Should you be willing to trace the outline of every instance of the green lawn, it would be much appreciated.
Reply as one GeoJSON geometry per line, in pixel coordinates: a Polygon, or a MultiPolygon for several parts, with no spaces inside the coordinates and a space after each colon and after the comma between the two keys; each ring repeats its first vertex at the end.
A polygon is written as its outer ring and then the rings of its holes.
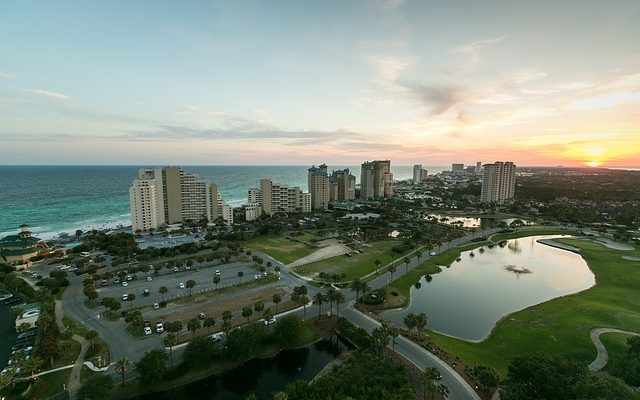
{"type": "MultiPolygon", "coordinates": [[[[640,251],[617,251],[589,241],[562,238],[562,242],[582,249],[582,256],[588,263],[596,276],[597,285],[583,292],[555,299],[514,313],[498,324],[488,339],[480,343],[472,343],[431,332],[430,339],[450,353],[458,356],[470,365],[483,364],[496,367],[504,374],[511,359],[518,355],[542,351],[574,358],[588,364],[596,357],[596,350],[589,337],[590,329],[597,327],[615,327],[640,333],[640,297],[637,289],[640,285],[640,269],[635,262],[622,259],[623,255],[640,256],[640,251]]],[[[618,348],[614,346],[614,352],[619,352],[618,348]]],[[[539,231],[532,234],[543,234],[539,231]]]]}
{"type": "Polygon", "coordinates": [[[605,333],[600,336],[600,339],[607,351],[609,356],[609,360],[607,364],[603,370],[611,373],[613,367],[617,362],[623,358],[625,354],[628,347],[626,343],[627,340],[633,336],[623,334],[615,333],[605,333]]]}
{"type": "Polygon", "coordinates": [[[330,274],[340,274],[345,273],[346,277],[342,280],[350,280],[358,277],[362,277],[376,270],[375,260],[379,260],[383,266],[401,256],[397,254],[392,255],[391,248],[399,243],[392,241],[381,241],[372,244],[372,247],[366,246],[361,247],[362,254],[354,254],[350,257],[343,255],[334,257],[304,265],[296,268],[297,272],[308,276],[320,272],[324,272],[330,274]]]}
{"type": "Polygon", "coordinates": [[[264,235],[262,236],[255,237],[243,243],[244,247],[257,250],[265,253],[277,260],[286,264],[288,264],[298,259],[308,255],[318,249],[310,247],[302,243],[290,240],[280,236],[264,235]]]}

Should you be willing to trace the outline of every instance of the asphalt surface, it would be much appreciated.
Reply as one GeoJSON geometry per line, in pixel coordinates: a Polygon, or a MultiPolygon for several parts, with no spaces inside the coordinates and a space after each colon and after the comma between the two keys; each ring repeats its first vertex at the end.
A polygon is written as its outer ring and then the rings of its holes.
{"type": "Polygon", "coordinates": [[[254,280],[254,276],[260,273],[245,262],[236,262],[228,264],[198,267],[199,272],[194,265],[189,271],[182,267],[178,271],[163,269],[158,276],[153,273],[147,273],[147,277],[152,277],[152,281],[147,281],[144,273],[138,272],[133,280],[127,282],[126,288],[121,283],[114,283],[114,278],[110,279],[107,286],[102,286],[100,282],[96,282],[96,288],[101,297],[114,297],[122,302],[122,294],[135,294],[135,300],[123,302],[123,308],[134,308],[142,306],[150,306],[155,302],[162,301],[162,296],[159,292],[160,286],[166,286],[168,291],[164,296],[164,300],[189,295],[189,290],[186,286],[187,280],[194,280],[197,284],[191,291],[195,293],[205,290],[215,290],[213,279],[216,270],[220,270],[221,279],[218,288],[239,284],[238,272],[242,271],[244,275],[242,281],[254,280]],[[144,289],[149,289],[149,296],[143,296],[144,289]],[[186,284],[184,288],[179,288],[180,283],[186,284]]]}
{"type": "MultiPolygon", "coordinates": [[[[175,296],[188,294],[188,289],[178,289],[178,283],[193,279],[197,284],[193,292],[214,287],[213,278],[215,269],[221,270],[221,280],[219,287],[225,284],[236,284],[238,271],[244,271],[243,281],[253,278],[259,273],[247,263],[238,262],[230,264],[214,265],[209,267],[199,266],[199,271],[195,271],[195,265],[189,272],[182,268],[178,273],[164,268],[159,276],[149,273],[153,281],[147,282],[143,273],[138,273],[138,279],[129,281],[127,287],[114,284],[112,278],[108,286],[103,287],[96,285],[101,297],[111,296],[120,299],[124,293],[134,293],[137,298],[132,302],[123,303],[123,309],[145,305],[149,305],[162,299],[158,290],[160,286],[167,286],[169,290],[165,295],[165,300],[175,296]],[[150,296],[146,297],[142,295],[143,290],[149,288],[150,296]]],[[[105,308],[88,309],[84,304],[86,298],[82,292],[84,276],[70,275],[71,286],[65,291],[61,304],[65,315],[79,322],[89,329],[97,330],[101,338],[107,342],[110,348],[112,362],[124,356],[136,362],[148,351],[164,347],[163,342],[164,335],[155,334],[139,339],[132,337],[126,330],[126,324],[122,321],[108,321],[98,316],[105,308]]],[[[447,385],[450,391],[449,399],[479,399],[474,390],[452,369],[434,355],[404,337],[399,337],[394,350],[422,370],[427,366],[437,367],[443,375],[441,382],[447,385]]],[[[279,281],[252,290],[262,290],[269,287],[292,287],[303,285],[307,285],[309,298],[324,290],[309,284],[307,280],[289,271],[284,264],[259,251],[252,252],[282,269],[279,281]]],[[[347,303],[340,306],[340,315],[344,316],[356,325],[370,332],[380,324],[349,306],[355,299],[355,293],[347,289],[342,289],[347,303]]],[[[478,231],[433,250],[437,253],[482,235],[478,231]]],[[[389,283],[390,274],[384,273],[368,283],[373,290],[389,283]]],[[[408,269],[412,269],[431,258],[425,250],[421,258],[412,257],[408,269]]],[[[174,350],[174,362],[179,362],[185,345],[174,350]]],[[[307,306],[307,317],[317,314],[317,309],[312,306],[307,306]]],[[[404,274],[404,264],[393,277],[397,279],[404,274]]],[[[126,379],[136,375],[132,367],[125,375],[126,379]]],[[[291,312],[303,318],[303,308],[291,312]]],[[[249,292],[237,292],[229,296],[245,296],[249,292]]],[[[108,372],[116,377],[115,368],[111,368],[108,372]]],[[[328,305],[324,305],[323,312],[328,311],[328,305]]],[[[187,304],[180,307],[193,307],[187,304]]],[[[492,232],[484,230],[485,235],[492,232]]]]}

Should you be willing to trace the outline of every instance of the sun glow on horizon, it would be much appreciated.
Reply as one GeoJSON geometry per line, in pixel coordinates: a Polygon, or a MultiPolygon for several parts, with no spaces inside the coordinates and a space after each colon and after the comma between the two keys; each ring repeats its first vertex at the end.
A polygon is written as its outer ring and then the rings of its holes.
{"type": "Polygon", "coordinates": [[[599,167],[603,164],[601,162],[597,161],[589,161],[591,162],[587,162],[586,165],[593,168],[599,167]]]}

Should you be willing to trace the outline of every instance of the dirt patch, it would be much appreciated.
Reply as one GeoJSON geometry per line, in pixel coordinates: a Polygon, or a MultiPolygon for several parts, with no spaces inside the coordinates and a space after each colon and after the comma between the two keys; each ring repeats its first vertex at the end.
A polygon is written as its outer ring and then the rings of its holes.
{"type": "Polygon", "coordinates": [[[291,268],[330,258],[351,252],[351,248],[343,244],[338,243],[335,239],[330,239],[324,242],[331,241],[335,242],[312,253],[295,261],[287,266],[291,268]]]}
{"type": "Polygon", "coordinates": [[[321,315],[323,316],[310,318],[306,321],[309,325],[320,337],[324,337],[328,336],[334,332],[336,327],[337,320],[338,320],[337,316],[331,316],[321,315]]]}

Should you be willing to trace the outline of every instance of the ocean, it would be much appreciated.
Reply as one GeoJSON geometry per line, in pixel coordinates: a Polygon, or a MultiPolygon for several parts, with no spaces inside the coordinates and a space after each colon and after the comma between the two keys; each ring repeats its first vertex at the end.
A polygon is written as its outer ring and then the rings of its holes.
{"type": "MultiPolygon", "coordinates": [[[[0,166],[0,237],[16,233],[20,224],[27,224],[38,237],[49,239],[61,232],[74,233],[76,229],[100,229],[130,224],[128,188],[136,177],[139,168],[147,168],[155,166],[0,166]]],[[[247,191],[250,187],[257,187],[261,178],[268,178],[275,182],[291,186],[299,186],[303,191],[307,191],[307,166],[181,166],[186,173],[196,173],[216,183],[225,200],[231,205],[236,207],[246,203],[247,191]]],[[[412,178],[412,166],[392,166],[392,172],[396,180],[412,178]]],[[[449,167],[423,166],[430,174],[444,171],[449,167]]],[[[356,177],[359,184],[360,166],[347,166],[356,177]]],[[[347,168],[344,166],[329,166],[329,170],[347,168]]]]}

